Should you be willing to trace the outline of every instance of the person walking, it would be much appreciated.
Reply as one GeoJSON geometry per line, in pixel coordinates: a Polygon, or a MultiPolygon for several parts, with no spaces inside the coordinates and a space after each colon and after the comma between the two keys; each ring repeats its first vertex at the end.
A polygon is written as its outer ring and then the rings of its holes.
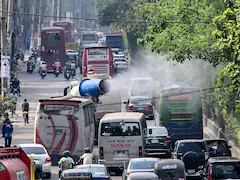
{"type": "Polygon", "coordinates": [[[26,121],[29,125],[29,119],[28,115],[29,111],[29,105],[26,98],[25,100],[24,98],[24,103],[22,104],[22,108],[23,116],[26,115],[26,121]]]}
{"type": "Polygon", "coordinates": [[[9,119],[6,119],[4,124],[2,128],[2,135],[5,139],[5,147],[9,147],[11,146],[12,138],[13,130],[13,126],[9,119]]]}

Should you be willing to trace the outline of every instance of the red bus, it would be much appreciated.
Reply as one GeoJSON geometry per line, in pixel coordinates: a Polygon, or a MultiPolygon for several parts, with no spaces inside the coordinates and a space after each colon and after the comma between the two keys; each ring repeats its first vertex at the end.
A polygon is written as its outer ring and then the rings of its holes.
{"type": "Polygon", "coordinates": [[[54,67],[52,65],[58,58],[61,63],[62,67],[64,67],[66,63],[66,55],[65,46],[64,33],[64,29],[59,27],[45,27],[47,28],[43,28],[41,32],[41,55],[43,59],[47,64],[47,70],[49,71],[53,71],[54,69],[54,67]]]}
{"type": "Polygon", "coordinates": [[[82,71],[83,77],[87,77],[88,71],[91,68],[93,68],[95,74],[105,74],[105,75],[113,77],[114,72],[113,61],[113,56],[112,51],[110,47],[104,47],[101,46],[97,47],[88,47],[84,48],[82,58],[82,71]]]}
{"type": "Polygon", "coordinates": [[[70,21],[56,21],[51,24],[55,27],[60,27],[64,29],[65,41],[66,43],[73,42],[74,42],[73,35],[73,23],[70,21]]]}

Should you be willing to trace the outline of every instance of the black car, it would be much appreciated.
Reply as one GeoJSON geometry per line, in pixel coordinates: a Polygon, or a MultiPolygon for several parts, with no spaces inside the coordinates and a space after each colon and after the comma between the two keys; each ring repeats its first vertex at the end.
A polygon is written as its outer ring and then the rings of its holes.
{"type": "Polygon", "coordinates": [[[128,101],[126,104],[126,111],[131,112],[139,112],[144,113],[145,117],[145,118],[149,119],[154,120],[154,108],[150,98],[146,96],[132,96],[128,101]]]}
{"type": "Polygon", "coordinates": [[[191,139],[193,140],[180,140],[176,141],[174,149],[172,154],[172,158],[175,159],[179,159],[183,161],[185,165],[186,173],[190,175],[191,174],[195,174],[203,170],[205,163],[209,156],[208,151],[207,145],[205,141],[203,140],[191,139]]]}
{"type": "Polygon", "coordinates": [[[205,175],[204,180],[210,180],[208,179],[215,180],[219,180],[236,179],[240,179],[240,160],[237,158],[233,157],[229,157],[225,156],[227,157],[213,157],[209,158],[206,164],[205,171],[205,175]]]}
{"type": "Polygon", "coordinates": [[[232,156],[230,148],[232,147],[230,146],[229,146],[225,139],[211,139],[209,140],[205,140],[208,146],[209,151],[209,155],[210,157],[227,156],[232,156]]]}
{"type": "Polygon", "coordinates": [[[165,126],[149,126],[148,129],[146,140],[146,150],[147,156],[160,156],[164,155],[168,157],[171,157],[171,146],[172,148],[171,142],[171,138],[165,126]]]}

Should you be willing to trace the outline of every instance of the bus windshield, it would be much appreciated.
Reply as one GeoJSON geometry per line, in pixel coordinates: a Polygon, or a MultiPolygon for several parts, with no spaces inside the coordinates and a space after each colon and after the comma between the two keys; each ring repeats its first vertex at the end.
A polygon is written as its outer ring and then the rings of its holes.
{"type": "Polygon", "coordinates": [[[103,136],[140,136],[141,134],[139,124],[138,122],[126,122],[122,123],[118,122],[112,122],[110,123],[102,123],[101,134],[103,136]]]}

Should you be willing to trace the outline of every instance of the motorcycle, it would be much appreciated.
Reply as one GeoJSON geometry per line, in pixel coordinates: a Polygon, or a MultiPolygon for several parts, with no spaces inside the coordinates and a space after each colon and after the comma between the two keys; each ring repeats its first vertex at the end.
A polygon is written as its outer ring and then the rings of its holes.
{"type": "Polygon", "coordinates": [[[72,69],[72,77],[73,79],[75,75],[76,77],[76,69],[72,69]]]}
{"type": "Polygon", "coordinates": [[[46,71],[41,71],[41,74],[40,74],[43,80],[46,76],[46,71]]]}
{"type": "Polygon", "coordinates": [[[60,73],[60,68],[55,68],[55,74],[57,78],[60,73]]]}
{"type": "Polygon", "coordinates": [[[70,71],[68,70],[67,69],[65,73],[65,77],[68,81],[70,78],[70,71]]]}
{"type": "Polygon", "coordinates": [[[34,66],[30,65],[28,67],[28,72],[30,75],[33,71],[33,67],[34,66]]]}

